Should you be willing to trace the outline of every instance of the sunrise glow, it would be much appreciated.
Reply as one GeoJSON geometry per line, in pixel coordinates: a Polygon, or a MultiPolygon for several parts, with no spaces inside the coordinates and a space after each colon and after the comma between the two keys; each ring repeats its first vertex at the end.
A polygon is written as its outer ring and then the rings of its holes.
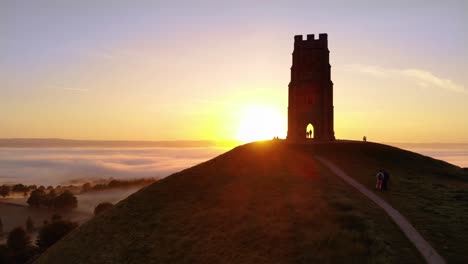
{"type": "Polygon", "coordinates": [[[286,116],[282,115],[279,111],[275,111],[275,109],[263,106],[249,106],[242,109],[241,119],[239,125],[237,135],[237,139],[243,142],[248,142],[271,139],[275,137],[285,138],[286,134],[286,116]]]}
{"type": "Polygon", "coordinates": [[[399,13],[397,1],[376,4],[326,1],[319,6],[311,0],[292,4],[286,0],[267,5],[254,1],[188,1],[182,4],[177,1],[144,1],[138,4],[123,1],[110,5],[100,1],[65,1],[41,1],[34,4],[25,4],[21,1],[1,1],[0,6],[0,39],[0,138],[50,138],[132,140],[237,140],[247,141],[286,136],[286,119],[294,34],[328,33],[333,86],[334,128],[336,138],[360,140],[365,135],[372,141],[397,142],[468,142],[468,118],[462,118],[467,112],[468,88],[467,61],[466,34],[467,16],[464,8],[439,1],[427,4],[423,9],[419,4],[404,2],[399,13]],[[363,11],[354,14],[350,9],[363,11]],[[364,16],[364,10],[373,15],[364,16]]]}

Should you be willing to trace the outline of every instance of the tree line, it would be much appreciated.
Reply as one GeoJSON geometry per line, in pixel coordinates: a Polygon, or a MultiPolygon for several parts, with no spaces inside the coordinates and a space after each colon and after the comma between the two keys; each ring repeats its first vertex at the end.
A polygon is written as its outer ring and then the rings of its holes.
{"type": "MultiPolygon", "coordinates": [[[[52,214],[50,221],[44,221],[42,227],[36,228],[32,218],[28,216],[24,227],[22,226],[17,227],[10,231],[7,236],[6,243],[0,246],[0,264],[17,264],[30,263],[51,246],[57,242],[71,231],[78,227],[78,223],[67,220],[63,220],[59,214],[52,214]],[[36,242],[32,243],[30,234],[38,231],[36,242]]],[[[113,204],[108,202],[102,202],[95,207],[94,212],[95,216],[102,214],[113,207],[113,204]]],[[[0,217],[0,238],[4,235],[2,219],[0,217]]]]}
{"type": "MultiPolygon", "coordinates": [[[[17,264],[31,262],[43,252],[59,240],[78,226],[78,224],[74,222],[62,219],[60,215],[54,214],[49,221],[44,221],[43,225],[39,229],[38,235],[36,241],[32,243],[30,233],[37,231],[32,220],[29,216],[26,222],[25,227],[21,226],[15,228],[7,235],[6,243],[0,246],[0,263],[5,264],[17,264]]],[[[0,237],[3,227],[2,223],[0,218],[0,237]]]]}
{"type": "Polygon", "coordinates": [[[123,188],[137,187],[141,186],[142,187],[146,186],[156,181],[156,179],[152,178],[140,178],[142,179],[118,180],[114,179],[102,180],[94,182],[87,182],[83,184],[79,185],[69,185],[65,186],[59,185],[55,186],[50,186],[46,187],[42,185],[41,186],[33,185],[16,184],[10,185],[4,184],[0,186],[0,196],[5,198],[17,194],[26,197],[35,190],[41,190],[45,192],[48,191],[54,190],[54,192],[58,194],[63,192],[68,191],[74,194],[80,194],[89,192],[123,188]]]}

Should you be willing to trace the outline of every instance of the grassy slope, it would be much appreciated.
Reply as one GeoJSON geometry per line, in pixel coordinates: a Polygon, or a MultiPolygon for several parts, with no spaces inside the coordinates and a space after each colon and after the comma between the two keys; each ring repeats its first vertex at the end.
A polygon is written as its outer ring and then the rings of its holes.
{"type": "Polygon", "coordinates": [[[374,143],[352,142],[342,142],[338,144],[323,144],[317,145],[313,148],[302,148],[303,151],[321,155],[333,161],[351,176],[370,188],[375,187],[375,172],[383,167],[391,173],[391,191],[385,193],[379,192],[382,198],[388,201],[408,219],[449,263],[468,263],[468,172],[458,167],[445,162],[389,146],[374,143]]]}
{"type": "Polygon", "coordinates": [[[113,209],[85,224],[47,251],[36,263],[241,263],[418,263],[422,261],[417,252],[392,222],[373,204],[339,180],[300,149],[282,143],[257,143],[239,147],[212,160],[175,174],[140,191],[121,202],[113,209]]]}

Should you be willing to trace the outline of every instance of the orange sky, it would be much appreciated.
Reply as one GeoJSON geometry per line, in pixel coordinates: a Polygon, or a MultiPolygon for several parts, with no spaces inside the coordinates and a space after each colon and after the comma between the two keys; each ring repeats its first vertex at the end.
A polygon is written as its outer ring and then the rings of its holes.
{"type": "Polygon", "coordinates": [[[46,1],[26,5],[14,1],[0,3],[0,45],[0,137],[34,137],[84,139],[164,140],[187,139],[254,139],[276,135],[284,136],[286,131],[287,89],[294,34],[328,32],[334,86],[335,130],[337,138],[361,139],[364,134],[372,141],[393,142],[468,142],[468,99],[466,70],[468,65],[467,3],[454,1],[440,3],[428,1],[421,5],[398,2],[376,5],[358,1],[352,5],[333,2],[318,6],[311,1],[290,4],[272,1],[267,3],[202,1],[196,5],[177,1],[139,4],[117,3],[113,5],[81,3],[66,4],[46,1]]]}

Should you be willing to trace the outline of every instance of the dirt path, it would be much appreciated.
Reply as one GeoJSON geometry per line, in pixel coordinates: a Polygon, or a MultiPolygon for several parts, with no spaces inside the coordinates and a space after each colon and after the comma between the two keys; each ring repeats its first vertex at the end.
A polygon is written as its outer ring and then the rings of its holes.
{"type": "Polygon", "coordinates": [[[333,163],[321,157],[316,157],[319,161],[344,181],[355,188],[370,199],[384,210],[393,220],[399,227],[407,237],[414,245],[428,263],[435,264],[446,263],[445,261],[419,233],[404,216],[395,209],[388,203],[361,184],[349,176],[333,163]]]}

